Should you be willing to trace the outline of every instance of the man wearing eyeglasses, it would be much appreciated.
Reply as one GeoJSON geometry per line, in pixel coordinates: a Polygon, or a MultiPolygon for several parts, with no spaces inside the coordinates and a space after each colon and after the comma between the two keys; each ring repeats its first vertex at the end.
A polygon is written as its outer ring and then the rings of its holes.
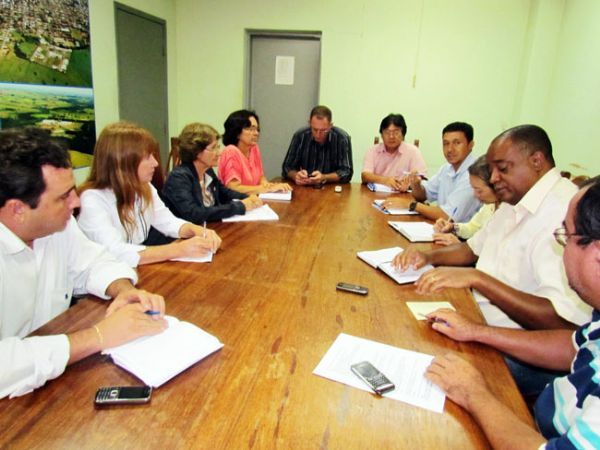
{"type": "MultiPolygon", "coordinates": [[[[503,202],[487,224],[467,242],[425,252],[412,247],[397,256],[394,262],[403,270],[411,265],[420,267],[427,263],[437,266],[467,266],[463,267],[439,267],[424,274],[416,283],[418,293],[432,293],[447,288],[471,288],[488,324],[502,327],[538,329],[573,328],[589,321],[592,310],[569,288],[561,258],[562,253],[552,234],[565,216],[569,201],[577,192],[576,186],[562,176],[554,166],[551,143],[545,131],[536,125],[522,125],[507,130],[493,140],[487,153],[487,159],[491,172],[491,181],[499,199],[503,202]]],[[[544,377],[553,378],[556,374],[542,373],[535,367],[530,367],[513,360],[507,361],[523,395],[536,395],[545,384],[544,377]]]]}
{"type": "Polygon", "coordinates": [[[315,107],[311,110],[308,127],[301,128],[293,135],[289,148],[282,166],[282,176],[291,180],[298,185],[308,185],[321,186],[326,183],[349,183],[353,174],[352,152],[350,136],[343,129],[333,126],[331,109],[323,105],[315,107]]]}
{"type": "Polygon", "coordinates": [[[382,119],[379,129],[383,142],[373,146],[365,155],[361,178],[363,183],[376,183],[385,185],[396,191],[405,192],[408,188],[411,180],[408,174],[414,174],[424,177],[427,173],[427,168],[420,150],[414,145],[405,142],[407,127],[404,117],[400,114],[390,114],[382,119]]]}
{"type": "Polygon", "coordinates": [[[563,260],[569,284],[593,310],[591,321],[581,327],[574,333],[569,330],[528,331],[494,327],[477,324],[450,310],[439,310],[428,315],[434,329],[458,341],[475,341],[492,346],[522,361],[553,370],[571,371],[568,375],[556,379],[546,387],[537,400],[534,411],[539,432],[521,422],[515,415],[490,392],[478,370],[461,358],[453,354],[435,358],[425,375],[444,390],[449,398],[469,411],[479,423],[493,448],[544,448],[548,449],[571,448],[600,448],[600,176],[588,182],[571,201],[563,225],[554,232],[554,238],[564,249],[563,260]]]}

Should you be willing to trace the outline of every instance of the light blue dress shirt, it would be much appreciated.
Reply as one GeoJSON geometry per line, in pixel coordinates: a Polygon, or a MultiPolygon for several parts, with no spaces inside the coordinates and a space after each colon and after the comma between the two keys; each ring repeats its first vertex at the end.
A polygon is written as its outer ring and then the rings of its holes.
{"type": "Polygon", "coordinates": [[[427,200],[430,202],[437,202],[437,206],[441,208],[444,212],[456,222],[468,222],[481,206],[480,202],[474,195],[469,179],[468,169],[477,159],[471,152],[465,159],[457,171],[455,171],[452,165],[448,163],[444,164],[432,178],[423,184],[427,194],[427,200]]]}

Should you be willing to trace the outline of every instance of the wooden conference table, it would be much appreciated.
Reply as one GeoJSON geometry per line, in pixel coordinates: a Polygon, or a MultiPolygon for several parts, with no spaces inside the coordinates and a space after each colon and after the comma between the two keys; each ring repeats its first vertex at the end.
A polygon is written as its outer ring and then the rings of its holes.
{"type": "MultiPolygon", "coordinates": [[[[139,267],[140,286],[165,296],[168,313],[197,325],[219,338],[226,346],[154,391],[150,405],[94,409],[93,398],[99,386],[140,384],[139,380],[111,362],[106,356],[94,355],[67,368],[63,375],[30,394],[16,399],[0,401],[0,448],[84,449],[89,448],[199,448],[222,449],[255,448],[329,449],[372,448],[454,449],[489,448],[489,444],[478,425],[462,408],[447,400],[443,415],[370,394],[311,374],[313,370],[340,332],[434,355],[456,351],[479,367],[494,393],[526,423],[533,421],[499,353],[481,345],[455,342],[436,333],[424,322],[415,320],[404,303],[408,300],[446,300],[475,321],[482,318],[468,290],[449,290],[437,295],[418,296],[411,285],[401,286],[357,258],[355,252],[408,244],[386,222],[393,219],[372,208],[371,201],[380,196],[359,185],[345,185],[338,195],[329,184],[322,189],[296,188],[292,203],[269,203],[280,216],[279,222],[213,224],[223,239],[222,247],[211,264],[172,262],[139,267]],[[366,286],[371,290],[366,297],[334,290],[339,280],[366,286]]],[[[37,334],[66,332],[90,325],[101,318],[107,304],[95,299],[84,300],[39,330],[37,334]]]]}

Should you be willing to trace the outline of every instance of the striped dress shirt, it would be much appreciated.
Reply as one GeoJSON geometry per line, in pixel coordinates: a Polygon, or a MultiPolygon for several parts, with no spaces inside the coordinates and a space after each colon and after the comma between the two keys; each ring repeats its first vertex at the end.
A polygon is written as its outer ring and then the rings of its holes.
{"type": "Polygon", "coordinates": [[[567,376],[559,378],[547,386],[538,399],[535,406],[535,414],[540,432],[550,441],[541,448],[552,449],[600,449],[600,311],[594,310],[591,322],[578,329],[574,334],[573,340],[577,353],[571,368],[571,373],[567,376]]]}
{"type": "Polygon", "coordinates": [[[352,152],[350,136],[343,130],[337,127],[332,127],[324,144],[319,144],[313,139],[310,127],[305,127],[298,130],[293,136],[286,156],[282,166],[282,176],[287,179],[287,174],[292,170],[305,170],[310,174],[314,171],[318,171],[324,174],[336,172],[342,183],[350,182],[353,174],[352,152]]]}

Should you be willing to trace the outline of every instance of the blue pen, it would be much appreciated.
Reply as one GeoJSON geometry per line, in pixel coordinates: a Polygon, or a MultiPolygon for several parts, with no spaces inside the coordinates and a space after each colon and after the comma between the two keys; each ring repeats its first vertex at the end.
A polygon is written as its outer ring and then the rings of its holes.
{"type": "Polygon", "coordinates": [[[451,222],[452,221],[454,220],[454,216],[455,216],[458,210],[458,206],[454,208],[452,213],[450,217],[451,222]]]}
{"type": "Polygon", "coordinates": [[[160,311],[152,310],[147,310],[146,312],[145,310],[145,314],[152,316],[157,315],[161,314],[160,313],[160,311]]]}

